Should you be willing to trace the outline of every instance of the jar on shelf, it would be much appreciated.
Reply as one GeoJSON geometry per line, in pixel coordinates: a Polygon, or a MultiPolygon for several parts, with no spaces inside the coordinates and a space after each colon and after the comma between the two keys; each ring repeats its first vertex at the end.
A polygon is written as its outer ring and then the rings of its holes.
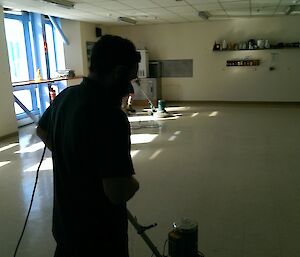
{"type": "Polygon", "coordinates": [[[227,40],[223,40],[222,43],[222,50],[227,50],[228,45],[226,41],[227,40]]]}
{"type": "Polygon", "coordinates": [[[270,47],[270,45],[269,40],[265,40],[264,44],[264,48],[265,48],[269,49],[270,47]]]}

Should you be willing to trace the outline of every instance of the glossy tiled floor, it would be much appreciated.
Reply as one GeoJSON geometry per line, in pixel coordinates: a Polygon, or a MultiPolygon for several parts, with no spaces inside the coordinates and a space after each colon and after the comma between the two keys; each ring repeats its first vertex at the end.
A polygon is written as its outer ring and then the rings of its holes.
{"type": "MultiPolygon", "coordinates": [[[[300,133],[300,106],[282,105],[214,105],[180,104],[179,108],[173,108],[168,104],[168,111],[176,115],[175,119],[158,120],[149,120],[152,116],[129,117],[132,122],[132,154],[137,176],[141,186],[140,190],[128,204],[129,209],[142,225],[148,225],[157,221],[158,226],[146,232],[161,252],[168,235],[172,228],[172,223],[184,217],[190,218],[198,222],[199,249],[208,257],[300,257],[300,251],[300,133]]],[[[32,132],[32,126],[20,129],[20,137],[0,141],[0,257],[12,256],[25,219],[35,178],[35,171],[42,154],[43,146],[32,132]]],[[[52,188],[51,163],[48,150],[43,165],[32,210],[18,256],[23,257],[49,257],[53,255],[54,244],[51,233],[52,188]]],[[[131,257],[150,257],[151,253],[148,247],[131,225],[129,231],[131,257]]]]}

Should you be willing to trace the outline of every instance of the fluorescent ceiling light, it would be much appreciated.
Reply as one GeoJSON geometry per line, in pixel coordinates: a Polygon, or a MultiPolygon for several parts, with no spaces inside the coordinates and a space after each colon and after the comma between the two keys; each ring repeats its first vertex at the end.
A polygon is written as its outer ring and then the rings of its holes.
{"type": "Polygon", "coordinates": [[[286,15],[290,15],[292,13],[299,12],[300,10],[300,5],[290,5],[286,11],[285,13],[286,15]]]}
{"type": "Polygon", "coordinates": [[[295,12],[295,5],[290,5],[286,11],[285,14],[288,15],[292,13],[294,10],[295,12]]]}
{"type": "Polygon", "coordinates": [[[4,12],[14,14],[20,15],[22,12],[21,10],[17,9],[7,8],[5,7],[3,8],[4,12]]]}
{"type": "Polygon", "coordinates": [[[210,16],[210,14],[206,11],[199,11],[198,14],[199,17],[205,20],[207,20],[210,16]]]}
{"type": "Polygon", "coordinates": [[[126,23],[133,24],[133,25],[137,23],[138,22],[134,19],[128,17],[120,16],[122,17],[118,17],[118,20],[126,23]]]}
{"type": "Polygon", "coordinates": [[[74,8],[75,4],[75,3],[72,2],[67,0],[40,0],[43,2],[49,3],[57,6],[65,8],[70,9],[74,8]]]}

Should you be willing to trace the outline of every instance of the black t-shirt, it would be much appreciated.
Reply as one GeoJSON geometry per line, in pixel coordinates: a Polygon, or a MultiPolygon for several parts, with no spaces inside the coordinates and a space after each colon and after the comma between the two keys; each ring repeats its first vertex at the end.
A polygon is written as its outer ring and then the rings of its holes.
{"type": "Polygon", "coordinates": [[[81,84],[67,88],[61,92],[47,109],[39,121],[39,126],[48,132],[52,145],[52,152],[54,181],[53,235],[58,244],[62,244],[72,251],[72,256],[105,256],[122,257],[128,255],[127,216],[126,204],[115,205],[110,202],[104,193],[102,182],[102,178],[121,176],[131,176],[134,172],[130,151],[131,144],[130,139],[130,127],[126,114],[120,109],[101,99],[105,98],[100,91],[101,86],[86,77],[81,84]]]}

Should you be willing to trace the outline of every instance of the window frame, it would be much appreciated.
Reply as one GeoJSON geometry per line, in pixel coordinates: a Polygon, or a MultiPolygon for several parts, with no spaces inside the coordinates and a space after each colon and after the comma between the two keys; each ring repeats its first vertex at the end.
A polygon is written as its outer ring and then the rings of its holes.
{"type": "MultiPolygon", "coordinates": [[[[32,54],[31,45],[31,40],[29,30],[29,16],[28,14],[24,12],[20,12],[20,14],[6,13],[5,11],[4,15],[4,19],[8,19],[17,20],[21,22],[23,26],[23,31],[24,35],[27,63],[27,68],[29,77],[29,81],[34,79],[34,71],[32,54]]],[[[13,90],[14,91],[28,90],[30,91],[32,106],[32,110],[29,111],[33,114],[37,115],[39,114],[39,110],[36,93],[35,86],[25,86],[23,87],[14,87],[13,90]]],[[[28,117],[28,115],[24,112],[22,113],[16,114],[17,121],[28,117]]]]}
{"type": "MultiPolygon", "coordinates": [[[[12,12],[4,12],[4,19],[10,19],[17,20],[21,22],[23,26],[24,40],[26,52],[27,64],[27,68],[30,81],[35,79],[35,63],[32,56],[37,56],[37,53],[35,53],[35,49],[31,49],[34,43],[34,37],[36,36],[31,33],[35,33],[31,19],[30,13],[22,11],[23,12],[10,13],[12,12]]],[[[18,91],[25,90],[29,90],[30,92],[32,106],[32,110],[28,110],[34,115],[40,115],[42,112],[41,102],[46,100],[41,94],[37,94],[37,90],[38,86],[34,84],[35,85],[29,85],[23,86],[13,87],[13,92],[18,91]]],[[[42,16],[42,33],[46,34],[45,29],[45,24],[50,25],[52,29],[51,35],[53,40],[55,66],[56,70],[58,66],[57,61],[57,45],[58,41],[55,32],[55,28],[47,16],[41,14],[42,16]]],[[[18,121],[29,117],[26,113],[27,112],[17,113],[16,117],[18,121]]],[[[59,82],[57,85],[58,91],[62,91],[61,90],[66,87],[64,83],[59,82]]],[[[47,43],[47,38],[45,34],[45,39],[47,43]]]]}

